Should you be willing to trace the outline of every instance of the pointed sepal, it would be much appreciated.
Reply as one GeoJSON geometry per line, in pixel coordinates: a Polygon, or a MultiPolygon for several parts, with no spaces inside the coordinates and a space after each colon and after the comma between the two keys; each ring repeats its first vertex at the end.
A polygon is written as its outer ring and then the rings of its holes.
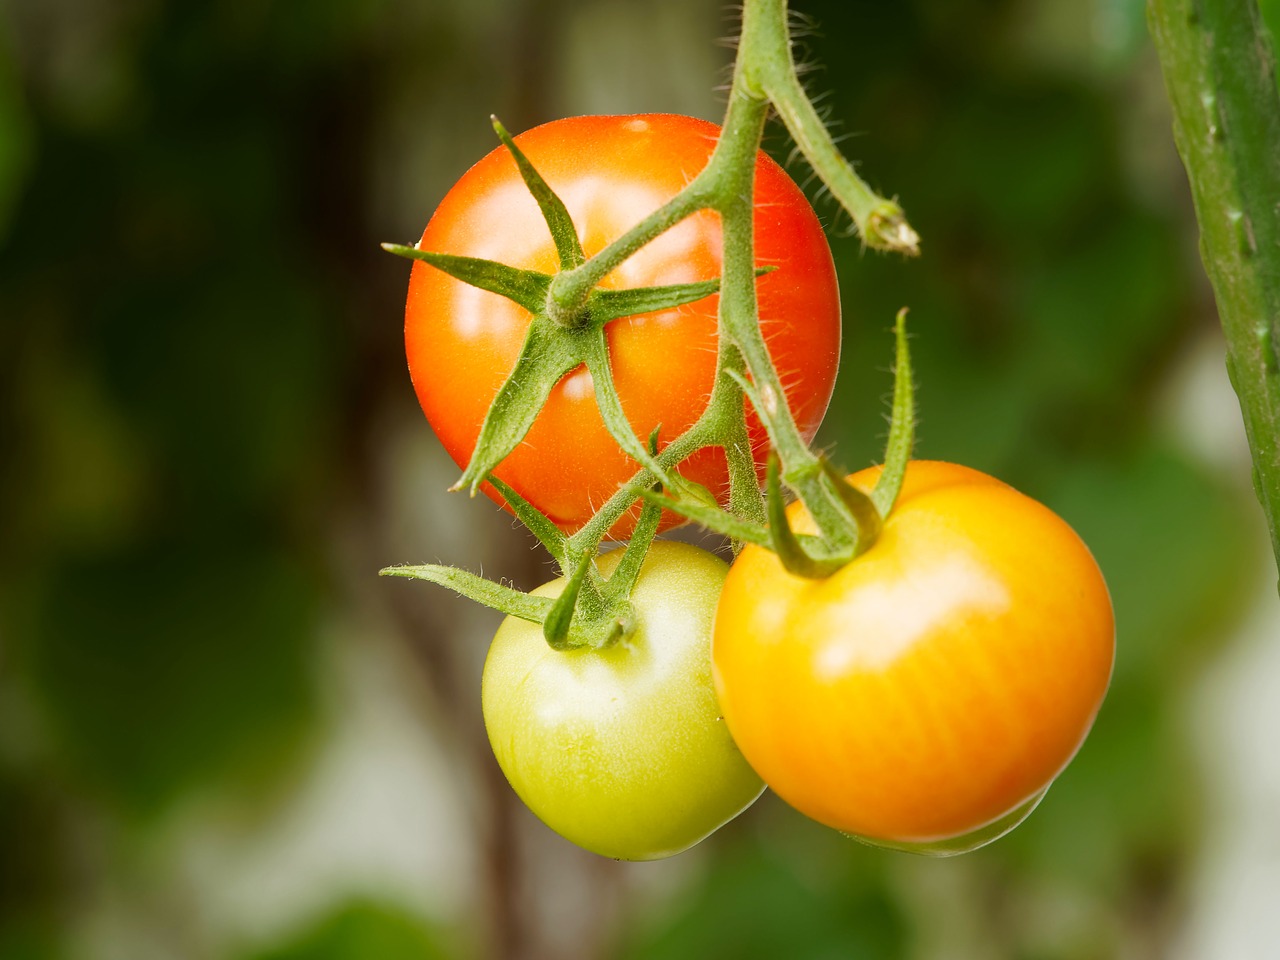
{"type": "Polygon", "coordinates": [[[538,204],[549,229],[558,253],[561,270],[569,270],[582,264],[586,259],[575,226],[563,202],[532,164],[496,116],[490,116],[494,130],[515,161],[524,182],[538,204]]]}
{"type": "Polygon", "coordinates": [[[907,465],[911,457],[914,443],[915,415],[913,374],[906,325],[907,307],[898,312],[895,323],[895,365],[891,420],[884,465],[871,497],[881,517],[887,518],[900,491],[907,465]]]}
{"type": "Polygon", "coordinates": [[[379,575],[427,581],[442,586],[470,599],[510,616],[541,624],[552,608],[552,601],[544,597],[536,597],[457,568],[442,565],[428,564],[424,565],[399,565],[387,567],[379,571],[379,575]]]}
{"type": "Polygon", "coordinates": [[[563,566],[565,561],[568,539],[558,527],[544,514],[531,504],[511,487],[490,473],[486,479],[504,499],[514,514],[534,535],[557,563],[563,566]]]}
{"type": "Polygon", "coordinates": [[[581,362],[573,340],[562,335],[560,330],[544,318],[536,315],[529,327],[524,345],[513,369],[500,388],[484,419],[475,448],[463,474],[450,490],[469,488],[473,497],[481,483],[523,439],[558,381],[581,362]]]}
{"type": "Polygon", "coordinates": [[[575,562],[572,569],[568,574],[565,586],[560,596],[555,599],[543,622],[543,633],[548,643],[553,649],[562,650],[567,649],[575,645],[569,640],[579,595],[593,560],[591,553],[583,553],[575,562]]]}
{"type": "Polygon", "coordinates": [[[461,282],[506,297],[532,313],[537,313],[544,308],[551,276],[539,272],[521,269],[491,260],[426,251],[415,247],[391,243],[382,243],[383,249],[398,256],[427,263],[461,282]]]}
{"type": "MultiPolygon", "coordinates": [[[[588,298],[588,309],[593,323],[605,323],[618,318],[672,309],[704,298],[718,292],[721,280],[716,278],[711,280],[661,286],[613,289],[595,289],[588,298]]],[[[773,272],[778,268],[771,266],[756,269],[757,277],[773,272]]]]}

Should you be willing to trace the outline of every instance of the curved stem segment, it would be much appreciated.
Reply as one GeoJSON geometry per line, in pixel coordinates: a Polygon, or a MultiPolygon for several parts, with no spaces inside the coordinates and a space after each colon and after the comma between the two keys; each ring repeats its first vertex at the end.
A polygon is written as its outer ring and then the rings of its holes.
{"type": "Polygon", "coordinates": [[[915,428],[914,383],[905,323],[907,308],[902,308],[897,315],[894,328],[895,347],[894,385],[889,433],[883,469],[870,497],[881,517],[887,518],[899,494],[913,449],[915,428]]]}
{"type": "Polygon", "coordinates": [[[742,51],[738,62],[744,67],[744,85],[772,103],[798,147],[818,175],[852,218],[865,244],[869,247],[913,256],[919,254],[919,237],[909,225],[901,208],[896,202],[880,196],[859,177],[849,162],[839,151],[800,83],[791,54],[785,0],[747,1],[746,16],[756,18],[751,30],[744,22],[742,51]]]}
{"type": "Polygon", "coordinates": [[[1228,370],[1239,399],[1253,458],[1255,488],[1269,525],[1273,549],[1280,565],[1280,214],[1280,92],[1277,88],[1275,59],[1255,0],[1149,0],[1149,20],[1173,111],[1175,139],[1188,174],[1201,231],[1202,258],[1213,287],[1226,340],[1228,370]]]}

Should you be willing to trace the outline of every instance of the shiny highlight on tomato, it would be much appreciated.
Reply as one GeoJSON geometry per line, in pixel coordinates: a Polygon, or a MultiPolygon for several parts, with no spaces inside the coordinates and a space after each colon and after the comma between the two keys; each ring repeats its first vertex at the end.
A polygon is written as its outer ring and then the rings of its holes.
{"type": "MultiPolygon", "coordinates": [[[[824,581],[789,575],[772,552],[748,546],[732,566],[719,603],[713,647],[715,685],[731,732],[748,760],[771,788],[801,812],[835,829],[880,845],[937,854],[962,852],[997,838],[1026,816],[1077,751],[1089,730],[1107,689],[1114,659],[1114,614],[1103,576],[1086,546],[1064,521],[1039,503],[981,472],[943,462],[911,462],[899,500],[872,549],[824,581]]],[[[789,513],[798,531],[813,532],[813,524],[799,503],[789,513]]],[[[852,475],[852,484],[870,492],[879,468],[852,475]]]]}

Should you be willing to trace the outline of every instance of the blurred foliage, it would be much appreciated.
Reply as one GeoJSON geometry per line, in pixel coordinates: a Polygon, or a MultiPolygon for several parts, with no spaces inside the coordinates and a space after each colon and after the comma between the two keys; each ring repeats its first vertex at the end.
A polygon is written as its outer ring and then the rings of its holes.
{"type": "Polygon", "coordinates": [[[103,558],[61,564],[45,598],[23,667],[44,702],[61,759],[81,778],[133,813],[154,816],[175,793],[193,782],[222,781],[239,772],[269,773],[287,758],[310,695],[308,662],[316,621],[314,590],[290,558],[261,554],[248,543],[204,540],[196,546],[177,537],[103,558]]]}
{"type": "MultiPolygon", "coordinates": [[[[620,954],[623,959],[682,960],[711,957],[732,957],[736,960],[770,960],[784,956],[793,960],[903,956],[909,935],[909,919],[887,885],[884,859],[864,857],[829,843],[830,834],[815,825],[793,822],[789,828],[773,819],[782,836],[769,843],[743,832],[735,844],[723,846],[696,890],[683,898],[661,925],[640,933],[620,954]]],[[[768,817],[764,810],[754,810],[753,816],[768,817]]],[[[761,805],[777,804],[771,797],[761,805]]]]}
{"type": "Polygon", "coordinates": [[[57,818],[53,813],[51,791],[42,785],[13,777],[0,766],[0,882],[0,958],[7,960],[54,960],[66,955],[60,948],[59,907],[60,893],[67,880],[65,863],[60,855],[65,851],[59,833],[57,818]]]}
{"type": "Polygon", "coordinates": [[[11,213],[27,170],[30,152],[30,136],[25,113],[19,92],[17,76],[11,65],[11,58],[3,54],[10,41],[4,30],[4,24],[0,20],[0,238],[4,235],[11,213]]]}
{"type": "MultiPolygon", "coordinates": [[[[600,63],[599,49],[545,49],[547,23],[636,24],[628,3],[495,0],[462,8],[377,1],[105,4],[15,0],[0,16],[0,960],[99,957],[76,911],[113,883],[186,804],[211,797],[262,800],[306,762],[319,729],[315,669],[320,636],[343,602],[334,521],[371,493],[360,477],[379,411],[412,407],[396,329],[404,270],[376,258],[378,231],[413,224],[466,161],[459,155],[496,102],[512,127],[555,115],[556,63],[600,63]]],[[[1253,585],[1250,503],[1156,426],[1156,390],[1213,310],[1198,272],[1190,210],[1137,0],[960,0],[956,3],[807,0],[809,80],[867,177],[901,199],[924,238],[924,257],[909,263],[863,254],[854,238],[832,240],[845,294],[846,346],[840,382],[822,438],[851,469],[876,458],[883,434],[891,317],[908,304],[920,385],[921,456],[963,461],[1001,476],[1062,512],[1091,544],[1112,586],[1120,649],[1112,692],[1086,746],[1027,824],[989,849],[954,861],[919,861],[846,842],[768,801],[711,843],[679,894],[622,917],[614,944],[619,957],[1007,957],[1072,960],[1139,954],[1167,935],[1198,833],[1197,779],[1181,726],[1186,693],[1253,585]]],[[[470,954],[419,918],[373,898],[342,903],[246,960],[390,960],[470,954]]],[[[680,74],[657,58],[627,58],[627,81],[591,89],[635,96],[612,109],[653,109],[635,77],[648,70],[656,89],[680,74]]],[[[848,222],[820,195],[816,205],[839,232],[848,222]]],[[[1280,2],[1265,0],[1266,17],[1280,24],[1280,2]]],[[[168,929],[160,913],[137,921],[168,929]]]]}
{"type": "Polygon", "coordinates": [[[379,960],[443,960],[451,955],[440,944],[440,940],[416,918],[394,909],[371,902],[355,902],[343,906],[289,943],[265,952],[248,955],[244,960],[354,960],[358,958],[375,958],[379,960]]]}
{"type": "Polygon", "coordinates": [[[241,72],[238,88],[224,85],[241,51],[201,39],[218,25],[177,3],[119,43],[138,45],[116,123],[87,125],[56,111],[56,90],[30,77],[31,120],[40,149],[0,258],[4,313],[5,408],[18,421],[5,431],[0,526],[7,530],[0,565],[12,576],[2,597],[18,660],[69,777],[102,788],[108,800],[138,814],[155,814],[189,784],[222,779],[236,766],[266,767],[306,729],[309,665],[324,573],[311,557],[322,547],[314,522],[322,514],[332,414],[341,380],[333,360],[343,337],[304,212],[308,180],[295,172],[308,135],[303,93],[275,71],[241,72]],[[254,90],[254,109],[243,109],[237,90],[254,90]],[[272,123],[284,111],[294,114],[301,127],[272,123]]]}

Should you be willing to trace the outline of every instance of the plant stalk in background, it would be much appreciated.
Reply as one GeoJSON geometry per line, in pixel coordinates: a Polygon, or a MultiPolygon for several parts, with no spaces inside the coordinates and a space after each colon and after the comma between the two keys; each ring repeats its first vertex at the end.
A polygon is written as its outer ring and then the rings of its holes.
{"type": "Polygon", "coordinates": [[[1240,402],[1252,456],[1254,486],[1269,525],[1273,549],[1280,565],[1280,98],[1273,52],[1256,0],[1149,0],[1149,21],[1173,111],[1175,139],[1190,180],[1201,237],[1201,253],[1214,290],[1227,345],[1227,368],[1240,402]]]}

